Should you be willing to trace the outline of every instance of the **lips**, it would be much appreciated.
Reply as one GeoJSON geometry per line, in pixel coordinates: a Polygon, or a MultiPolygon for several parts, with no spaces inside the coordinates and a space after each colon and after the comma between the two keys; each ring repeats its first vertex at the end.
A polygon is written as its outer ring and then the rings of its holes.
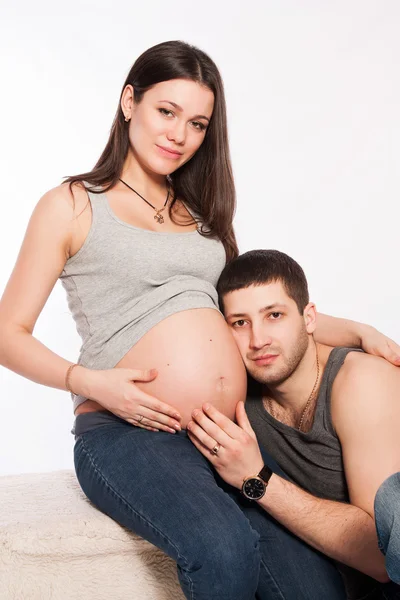
{"type": "Polygon", "coordinates": [[[181,157],[182,156],[182,152],[181,152],[156,144],[156,146],[163,155],[168,157],[169,158],[173,158],[177,159],[181,157]]]}
{"type": "Polygon", "coordinates": [[[270,354],[267,354],[269,355],[264,355],[260,357],[251,359],[257,364],[257,365],[262,366],[268,365],[273,363],[277,358],[280,355],[276,354],[274,355],[270,354]]]}

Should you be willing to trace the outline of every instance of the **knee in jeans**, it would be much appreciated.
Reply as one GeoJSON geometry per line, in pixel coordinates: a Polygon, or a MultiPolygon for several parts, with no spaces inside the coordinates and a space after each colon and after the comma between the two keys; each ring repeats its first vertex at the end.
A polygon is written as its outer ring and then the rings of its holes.
{"type": "Polygon", "coordinates": [[[200,563],[203,570],[214,573],[215,577],[226,585],[228,580],[233,590],[236,585],[245,586],[248,579],[250,585],[258,575],[260,557],[259,550],[259,535],[248,526],[246,529],[238,530],[230,528],[218,534],[204,536],[202,552],[200,563]]]}
{"type": "Polygon", "coordinates": [[[375,511],[382,512],[390,514],[394,512],[394,509],[397,503],[400,491],[400,473],[395,473],[389,477],[382,483],[377,492],[375,499],[375,511]]]}

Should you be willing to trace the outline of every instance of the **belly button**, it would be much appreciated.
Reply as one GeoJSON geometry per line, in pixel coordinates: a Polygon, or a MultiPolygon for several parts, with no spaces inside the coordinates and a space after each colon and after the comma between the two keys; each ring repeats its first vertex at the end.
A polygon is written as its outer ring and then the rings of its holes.
{"type": "Polygon", "coordinates": [[[217,387],[217,391],[225,392],[228,388],[225,377],[222,376],[218,378],[217,387]]]}

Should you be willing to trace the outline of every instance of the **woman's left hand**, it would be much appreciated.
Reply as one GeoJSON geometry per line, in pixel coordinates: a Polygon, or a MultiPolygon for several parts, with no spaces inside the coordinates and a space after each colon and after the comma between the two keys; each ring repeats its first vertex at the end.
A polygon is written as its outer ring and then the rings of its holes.
{"type": "Polygon", "coordinates": [[[396,366],[400,366],[400,346],[392,340],[374,328],[366,325],[362,330],[360,338],[362,348],[366,353],[382,357],[396,366]]]}
{"type": "Polygon", "coordinates": [[[193,420],[188,423],[187,428],[189,438],[200,452],[211,462],[218,473],[227,483],[241,490],[245,478],[258,474],[264,465],[264,463],[255,434],[247,417],[243,402],[238,402],[236,409],[237,425],[211,405],[207,403],[203,405],[202,409],[196,409],[192,414],[193,420]]]}

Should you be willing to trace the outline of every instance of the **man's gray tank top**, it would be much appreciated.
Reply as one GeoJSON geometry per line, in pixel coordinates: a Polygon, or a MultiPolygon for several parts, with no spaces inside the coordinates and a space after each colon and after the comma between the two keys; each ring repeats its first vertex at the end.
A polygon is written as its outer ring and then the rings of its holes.
{"type": "MultiPolygon", "coordinates": [[[[206,308],[218,309],[218,299],[215,287],[226,260],[225,249],[220,241],[202,235],[197,231],[175,233],[142,229],[131,225],[119,219],[113,212],[104,193],[88,193],[92,211],[91,227],[84,243],[78,252],[66,262],[60,278],[67,293],[68,304],[76,324],[77,330],[83,340],[78,363],[91,369],[105,369],[114,367],[137,341],[155,325],[172,314],[189,309],[206,308]]],[[[85,401],[85,397],[73,395],[74,410],[85,401]]]]}
{"type": "MultiPolygon", "coordinates": [[[[361,350],[338,347],[331,351],[323,374],[317,401],[314,420],[311,430],[305,433],[282,423],[275,419],[265,410],[262,400],[262,386],[251,380],[249,381],[246,411],[260,444],[267,450],[294,483],[315,496],[341,502],[349,503],[349,496],[344,469],[341,446],[331,419],[331,394],[333,383],[349,352],[361,350]]],[[[347,566],[338,564],[346,585],[347,597],[353,599],[369,598],[380,598],[379,586],[375,580],[347,566]]]]}

